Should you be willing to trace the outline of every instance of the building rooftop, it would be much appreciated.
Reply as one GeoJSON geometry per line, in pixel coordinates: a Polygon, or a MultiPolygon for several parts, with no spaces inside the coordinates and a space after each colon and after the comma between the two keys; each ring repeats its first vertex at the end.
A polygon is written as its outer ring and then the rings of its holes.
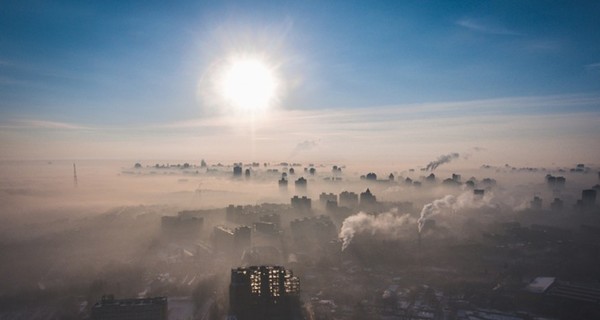
{"type": "Polygon", "coordinates": [[[544,293],[556,280],[556,278],[552,277],[537,277],[524,289],[526,290],[533,293],[544,293]]]}

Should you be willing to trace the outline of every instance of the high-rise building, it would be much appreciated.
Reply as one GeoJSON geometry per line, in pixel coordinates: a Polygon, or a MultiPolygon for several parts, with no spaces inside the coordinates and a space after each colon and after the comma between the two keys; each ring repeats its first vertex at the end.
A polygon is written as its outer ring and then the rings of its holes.
{"type": "Polygon", "coordinates": [[[563,209],[564,205],[563,201],[559,198],[555,198],[553,202],[551,204],[551,209],[554,211],[559,211],[563,209]]]}
{"type": "Polygon", "coordinates": [[[595,205],[597,192],[593,189],[587,189],[582,191],[582,206],[585,208],[591,208],[595,205]]]}
{"type": "Polygon", "coordinates": [[[340,193],[339,198],[339,205],[344,207],[351,208],[358,206],[358,196],[357,194],[353,192],[344,191],[340,193]]]}
{"type": "Polygon", "coordinates": [[[229,289],[230,299],[230,316],[240,320],[276,320],[293,319],[298,318],[299,306],[299,294],[300,286],[299,279],[293,275],[291,271],[279,266],[252,266],[248,267],[231,269],[231,281],[229,289]]]}
{"type": "Polygon", "coordinates": [[[242,175],[242,167],[239,165],[235,165],[233,169],[233,175],[236,177],[238,177],[242,175]]]}
{"type": "Polygon", "coordinates": [[[189,236],[193,237],[195,236],[199,236],[202,229],[204,220],[203,217],[197,217],[189,215],[185,215],[186,211],[181,211],[183,212],[179,212],[177,216],[165,216],[161,217],[161,229],[163,233],[172,236],[189,236]]]}
{"type": "Polygon", "coordinates": [[[278,179],[278,184],[280,189],[283,190],[287,190],[288,182],[288,180],[283,177],[279,180],[278,179]]]}
{"type": "Polygon", "coordinates": [[[483,189],[475,189],[473,190],[474,198],[477,199],[481,199],[483,198],[485,194],[485,190],[483,189]]]}
{"type": "Polygon", "coordinates": [[[292,208],[297,210],[300,211],[310,211],[311,209],[311,199],[306,197],[307,196],[297,197],[299,196],[294,196],[291,200],[291,204],[292,208]]]}
{"type": "Polygon", "coordinates": [[[321,193],[319,197],[319,201],[322,205],[326,205],[328,201],[333,201],[337,203],[337,197],[335,194],[331,193],[328,194],[323,192],[324,193],[321,193]]]}
{"type": "Polygon", "coordinates": [[[301,177],[295,181],[295,187],[297,192],[306,192],[307,188],[307,180],[303,177],[301,177]]]}
{"type": "Polygon", "coordinates": [[[251,228],[246,226],[241,226],[234,229],[231,229],[224,226],[215,226],[213,234],[213,239],[214,249],[218,252],[233,253],[231,252],[239,253],[251,246],[251,228]]]}
{"type": "Polygon", "coordinates": [[[370,192],[370,188],[369,190],[368,187],[366,191],[361,193],[360,196],[360,205],[362,206],[366,206],[376,204],[376,197],[370,192]]]}
{"type": "Polygon", "coordinates": [[[541,210],[542,208],[542,199],[538,196],[534,196],[533,200],[530,203],[531,210],[532,209],[537,210],[541,210]]]}

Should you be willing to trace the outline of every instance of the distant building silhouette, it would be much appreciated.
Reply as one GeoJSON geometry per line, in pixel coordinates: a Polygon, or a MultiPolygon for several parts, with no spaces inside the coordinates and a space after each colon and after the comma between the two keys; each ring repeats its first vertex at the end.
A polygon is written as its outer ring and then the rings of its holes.
{"type": "Polygon", "coordinates": [[[390,173],[389,177],[388,175],[388,180],[392,182],[395,181],[395,175],[394,177],[393,173],[390,173]]]}
{"type": "Polygon", "coordinates": [[[452,180],[458,183],[462,182],[461,181],[461,175],[459,174],[452,174],[452,180]]]}
{"type": "Polygon", "coordinates": [[[351,208],[357,207],[359,202],[359,199],[357,194],[353,192],[344,191],[340,193],[339,198],[339,205],[344,207],[351,208]]]}
{"type": "Polygon", "coordinates": [[[482,185],[488,187],[492,187],[496,186],[497,182],[495,179],[489,178],[484,178],[481,182],[482,185]]]}
{"type": "Polygon", "coordinates": [[[287,190],[288,184],[288,180],[283,177],[279,180],[278,181],[278,185],[281,190],[287,190]]]}
{"type": "Polygon", "coordinates": [[[592,189],[587,189],[582,191],[582,197],[581,202],[583,207],[587,209],[595,206],[596,198],[597,194],[596,190],[592,189]]]}
{"type": "Polygon", "coordinates": [[[329,216],[322,215],[314,217],[307,217],[291,221],[290,224],[291,233],[294,240],[298,243],[306,244],[307,242],[326,243],[337,238],[337,229],[329,216]]]}
{"type": "Polygon", "coordinates": [[[460,182],[459,182],[452,178],[448,178],[443,181],[442,184],[446,186],[459,186],[461,185],[460,182]]]}
{"type": "Polygon", "coordinates": [[[168,302],[166,297],[147,298],[139,299],[115,299],[113,295],[102,296],[102,300],[91,307],[91,320],[128,320],[133,319],[156,320],[168,320],[168,302]]]}
{"type": "Polygon", "coordinates": [[[477,199],[481,199],[483,198],[485,194],[485,190],[483,189],[475,189],[473,190],[474,198],[477,199]]]}
{"type": "Polygon", "coordinates": [[[291,200],[291,205],[293,209],[300,211],[310,211],[311,209],[311,199],[306,197],[307,196],[297,197],[299,196],[294,196],[291,200]]]}
{"type": "Polygon", "coordinates": [[[561,176],[554,176],[550,174],[547,174],[545,178],[546,180],[547,185],[552,189],[561,189],[565,187],[566,183],[566,178],[565,178],[561,176]]]}
{"type": "Polygon", "coordinates": [[[299,177],[295,182],[295,188],[297,192],[306,192],[307,190],[307,180],[303,177],[299,177]]]}
{"type": "Polygon", "coordinates": [[[165,216],[161,217],[161,229],[163,233],[173,236],[198,236],[202,229],[204,221],[203,217],[198,217],[192,216],[193,212],[189,211],[180,211],[177,216],[165,216]]]}
{"type": "Polygon", "coordinates": [[[240,253],[251,246],[251,228],[244,226],[238,227],[234,229],[231,229],[224,226],[215,226],[213,234],[213,246],[215,251],[219,252],[232,253],[240,253]]]}
{"type": "Polygon", "coordinates": [[[564,205],[563,201],[562,200],[558,198],[554,198],[553,202],[551,204],[551,210],[556,211],[560,211],[563,209],[564,205]]]}
{"type": "Polygon", "coordinates": [[[366,176],[366,179],[369,180],[377,180],[377,175],[375,173],[371,172],[372,173],[368,173],[366,176]]]}
{"type": "Polygon", "coordinates": [[[276,224],[271,222],[257,221],[259,222],[254,222],[253,226],[255,231],[265,234],[271,235],[275,235],[278,233],[278,229],[276,224]]]}
{"type": "Polygon", "coordinates": [[[335,194],[331,193],[327,194],[323,192],[323,193],[320,194],[319,198],[319,202],[324,206],[326,205],[328,201],[331,201],[336,203],[337,205],[337,197],[335,194]]]}
{"type": "Polygon", "coordinates": [[[360,196],[360,205],[363,206],[367,206],[376,204],[376,197],[371,193],[369,188],[367,188],[366,191],[361,193],[360,196]]]}
{"type": "Polygon", "coordinates": [[[236,177],[238,177],[242,175],[242,167],[239,165],[235,165],[233,168],[233,175],[236,177]]]}
{"type": "Polygon", "coordinates": [[[436,181],[436,176],[432,173],[424,179],[427,180],[425,181],[432,183],[436,181]]]}
{"type": "Polygon", "coordinates": [[[533,200],[530,203],[530,208],[536,210],[541,210],[542,208],[542,199],[538,196],[534,196],[533,200]]]}
{"type": "Polygon", "coordinates": [[[280,266],[251,266],[231,270],[231,280],[229,288],[230,317],[239,320],[255,320],[294,319],[298,317],[300,308],[299,301],[300,282],[298,278],[294,276],[292,272],[280,266]]]}

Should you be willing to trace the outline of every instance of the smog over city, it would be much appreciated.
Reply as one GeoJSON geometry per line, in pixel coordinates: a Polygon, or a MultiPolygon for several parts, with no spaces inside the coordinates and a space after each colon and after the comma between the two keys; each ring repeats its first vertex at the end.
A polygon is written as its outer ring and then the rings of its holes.
{"type": "Polygon", "coordinates": [[[201,319],[327,319],[458,319],[600,319],[600,2],[492,1],[478,2],[406,1],[280,1],[84,2],[78,1],[23,1],[0,3],[0,319],[201,319]]]}

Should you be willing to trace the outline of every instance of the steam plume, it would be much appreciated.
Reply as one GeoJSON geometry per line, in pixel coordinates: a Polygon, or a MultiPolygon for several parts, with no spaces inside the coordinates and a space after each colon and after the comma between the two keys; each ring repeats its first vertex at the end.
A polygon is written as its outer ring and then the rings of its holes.
{"type": "Polygon", "coordinates": [[[426,220],[433,216],[437,215],[443,212],[457,210],[456,206],[457,202],[456,197],[448,195],[440,199],[435,200],[432,202],[425,205],[422,210],[420,214],[420,218],[418,220],[418,227],[419,233],[421,232],[426,220]]]}
{"type": "Polygon", "coordinates": [[[389,238],[398,238],[401,234],[401,227],[410,223],[414,223],[414,219],[411,219],[409,215],[405,214],[398,215],[396,208],[394,210],[377,215],[367,214],[363,212],[360,212],[345,219],[342,225],[339,236],[342,240],[342,251],[346,249],[356,234],[363,233],[370,233],[371,235],[380,234],[389,238]]]}
{"type": "Polygon", "coordinates": [[[526,202],[523,198],[502,192],[497,191],[495,192],[487,192],[483,198],[475,198],[472,192],[464,192],[458,196],[448,195],[425,205],[422,209],[418,221],[418,227],[420,233],[426,221],[436,215],[453,213],[462,209],[469,209],[488,208],[501,209],[505,211],[519,211],[527,208],[526,202]]]}
{"type": "Polygon", "coordinates": [[[455,159],[456,159],[460,156],[459,153],[449,153],[451,154],[443,155],[439,156],[438,159],[431,162],[426,166],[425,170],[428,171],[432,171],[436,169],[439,166],[443,164],[448,163],[455,159]]]}

